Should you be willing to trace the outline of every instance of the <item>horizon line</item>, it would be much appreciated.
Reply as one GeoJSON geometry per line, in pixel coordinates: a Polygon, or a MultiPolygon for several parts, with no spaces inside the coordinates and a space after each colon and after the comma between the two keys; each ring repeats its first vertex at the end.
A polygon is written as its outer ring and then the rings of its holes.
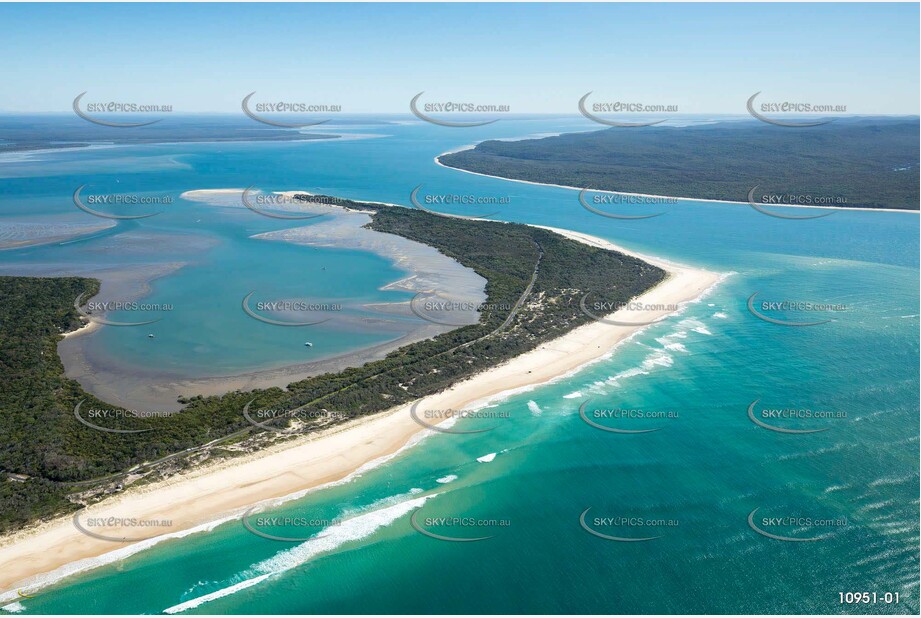
{"type": "MultiPolygon", "coordinates": [[[[136,117],[157,116],[172,117],[202,115],[216,115],[237,116],[244,115],[238,111],[208,111],[157,112],[137,113],[136,117]]],[[[879,117],[921,117],[921,112],[859,112],[857,113],[838,113],[826,114],[836,118],[879,117]]],[[[756,119],[744,112],[700,112],[673,114],[665,120],[701,116],[738,117],[756,119]]],[[[555,116],[566,115],[584,118],[578,111],[550,111],[546,112],[503,112],[501,117],[542,116],[555,116]]],[[[79,117],[71,110],[48,110],[34,111],[0,110],[0,115],[68,115],[79,117]]],[[[411,112],[387,112],[357,111],[355,112],[332,112],[335,117],[366,115],[415,117],[411,112]]],[[[329,116],[331,112],[304,112],[306,113],[279,113],[278,117],[285,116],[290,117],[329,116]]],[[[445,116],[462,116],[467,117],[492,116],[489,112],[474,114],[459,112],[444,112],[445,116]]],[[[806,116],[819,118],[819,114],[788,113],[777,116],[799,117],[806,116]]],[[[662,115],[653,112],[632,114],[637,117],[662,115]]]]}

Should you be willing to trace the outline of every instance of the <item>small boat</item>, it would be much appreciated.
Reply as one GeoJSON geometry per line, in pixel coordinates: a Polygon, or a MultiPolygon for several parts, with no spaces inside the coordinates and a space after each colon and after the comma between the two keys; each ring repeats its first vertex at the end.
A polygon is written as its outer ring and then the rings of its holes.
{"type": "Polygon", "coordinates": [[[307,347],[313,347],[313,343],[308,341],[303,344],[307,347]]]}
{"type": "Polygon", "coordinates": [[[149,333],[147,337],[152,339],[156,337],[155,336],[153,333],[149,333]]]}

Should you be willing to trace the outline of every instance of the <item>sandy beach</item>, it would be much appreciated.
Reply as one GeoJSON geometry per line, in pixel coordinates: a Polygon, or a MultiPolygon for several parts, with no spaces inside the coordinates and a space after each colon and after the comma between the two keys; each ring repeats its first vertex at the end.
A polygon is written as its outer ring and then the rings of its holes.
{"type": "MultiPolygon", "coordinates": [[[[157,534],[161,536],[135,544],[101,540],[79,532],[70,515],[6,537],[0,545],[0,603],[15,600],[20,591],[26,594],[70,574],[130,555],[166,538],[182,536],[195,529],[205,529],[239,515],[251,505],[284,499],[344,478],[371,462],[383,460],[416,441],[424,429],[411,418],[408,404],[272,448],[233,460],[204,467],[149,486],[130,490],[94,505],[80,515],[82,522],[92,517],[116,517],[168,521],[170,525],[159,528],[93,528],[100,535],[136,538],[157,534]]],[[[462,409],[517,389],[549,382],[605,356],[620,342],[644,327],[593,322],[578,328],[527,353],[459,383],[449,389],[421,400],[425,407],[462,409]]],[[[647,305],[678,306],[698,298],[720,280],[721,275],[630,252],[592,235],[545,227],[580,242],[633,255],[667,270],[668,276],[663,282],[634,300],[647,305]]],[[[667,316],[673,309],[638,310],[621,310],[606,317],[631,322],[647,322],[667,316]]]]}

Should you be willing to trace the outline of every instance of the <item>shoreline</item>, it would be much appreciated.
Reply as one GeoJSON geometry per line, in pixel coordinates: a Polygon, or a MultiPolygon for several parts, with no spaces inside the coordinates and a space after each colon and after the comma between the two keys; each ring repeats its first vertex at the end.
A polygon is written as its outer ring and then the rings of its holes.
{"type": "Polygon", "coordinates": [[[89,149],[102,149],[119,147],[177,145],[191,144],[195,145],[208,144],[222,144],[233,143],[237,144],[260,143],[278,143],[324,141],[340,138],[340,135],[329,133],[294,133],[294,135],[308,136],[300,138],[276,139],[248,139],[240,138],[201,140],[175,141],[177,140],[124,142],[108,141],[99,142],[74,140],[83,145],[70,145],[58,147],[16,148],[0,152],[0,162],[4,155],[54,154],[60,152],[77,152],[89,149]]]}
{"type": "MultiPolygon", "coordinates": [[[[323,373],[338,372],[386,357],[388,353],[401,347],[449,331],[452,327],[425,322],[414,318],[407,301],[383,301],[362,306],[370,315],[349,318],[353,327],[378,321],[386,324],[392,336],[378,343],[350,350],[340,351],[307,361],[298,360],[269,367],[208,375],[185,375],[126,365],[102,356],[85,342],[69,342],[58,348],[67,377],[77,380],[86,391],[111,404],[146,411],[179,411],[182,407],[177,397],[214,396],[237,390],[277,388],[285,389],[291,384],[323,373]]],[[[317,213],[334,215],[330,220],[306,226],[290,221],[292,227],[254,234],[250,238],[303,246],[345,248],[367,251],[388,260],[406,275],[379,288],[412,293],[441,288],[458,290],[456,301],[476,304],[485,300],[485,279],[431,247],[394,235],[363,229],[369,218],[367,213],[323,204],[304,203],[281,208],[299,211],[305,205],[317,213]]],[[[216,207],[246,209],[241,199],[242,188],[189,189],[180,198],[216,207]]],[[[271,192],[288,198],[309,193],[304,190],[271,192]]],[[[463,316],[465,323],[476,324],[478,313],[463,316]]],[[[98,330],[99,326],[79,332],[89,334],[98,330]]],[[[140,291],[131,298],[144,296],[145,291],[140,291]]]]}
{"type": "MultiPolygon", "coordinates": [[[[553,187],[571,190],[582,191],[585,187],[538,182],[493,175],[445,165],[440,161],[440,157],[447,155],[474,149],[477,146],[466,146],[442,153],[434,157],[435,164],[443,168],[479,176],[540,186],[553,187]]],[[[752,206],[749,202],[739,201],[672,196],[594,189],[590,189],[594,193],[598,193],[636,197],[677,200],[694,202],[728,204],[752,206]]],[[[840,211],[887,212],[893,212],[921,214],[921,210],[856,207],[826,206],[811,206],[788,204],[766,204],[771,207],[802,209],[816,209],[840,211]]]]}
{"type": "MultiPolygon", "coordinates": [[[[116,224],[112,222],[101,222],[97,224],[84,223],[76,224],[66,223],[56,230],[52,229],[46,234],[40,233],[47,230],[39,229],[40,234],[19,238],[7,236],[0,240],[0,251],[11,251],[57,244],[66,244],[84,239],[94,234],[98,234],[114,228],[116,224]]],[[[20,222],[6,222],[0,224],[0,230],[5,236],[10,229],[15,230],[17,225],[22,229],[28,229],[30,225],[20,222]]]]}
{"type": "MultiPolygon", "coordinates": [[[[87,508],[85,515],[171,521],[171,529],[157,537],[128,545],[100,540],[78,532],[69,514],[18,532],[0,542],[0,603],[18,599],[18,590],[33,591],[75,573],[126,557],[161,541],[209,529],[240,516],[251,505],[296,499],[329,484],[346,482],[352,475],[387,461],[433,432],[412,421],[409,404],[241,457],[218,462],[109,498],[87,508]]],[[[648,326],[618,326],[592,321],[521,355],[420,400],[431,407],[463,409],[560,379],[609,355],[619,344],[648,326]]],[[[647,322],[668,316],[705,294],[725,276],[633,252],[591,235],[538,225],[573,240],[635,256],[668,271],[665,279],[633,300],[655,306],[679,306],[676,310],[655,309],[629,312],[630,321],[647,322]]],[[[106,529],[104,534],[138,535],[137,529],[106,529]]],[[[628,311],[620,310],[607,317],[621,320],[628,311]]]]}

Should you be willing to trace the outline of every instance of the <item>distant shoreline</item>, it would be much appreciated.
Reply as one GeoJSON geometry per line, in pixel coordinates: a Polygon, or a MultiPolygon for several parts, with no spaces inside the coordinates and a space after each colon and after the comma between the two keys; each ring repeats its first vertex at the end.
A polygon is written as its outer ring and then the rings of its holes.
{"type": "MultiPolygon", "coordinates": [[[[470,174],[509,181],[541,186],[546,186],[581,191],[586,188],[573,186],[524,180],[482,173],[444,164],[439,160],[443,156],[476,149],[476,145],[472,146],[466,146],[442,153],[434,157],[435,164],[441,167],[470,174]]],[[[716,203],[752,206],[748,202],[727,200],[684,197],[625,192],[595,189],[586,189],[594,193],[602,193],[616,195],[650,198],[680,200],[685,201],[709,203],[716,203]]],[[[877,208],[828,206],[811,206],[787,204],[767,204],[771,208],[777,207],[801,209],[819,209],[849,211],[894,212],[921,214],[921,210],[877,208]]]]}
{"type": "Polygon", "coordinates": [[[286,143],[324,141],[342,139],[340,135],[324,133],[293,133],[299,137],[284,138],[280,137],[260,138],[198,138],[187,140],[146,138],[142,140],[122,141],[111,141],[107,140],[94,142],[77,140],[56,145],[46,143],[8,148],[0,148],[0,157],[9,154],[21,155],[26,154],[36,155],[72,151],[82,151],[88,149],[110,148],[128,146],[157,145],[186,144],[239,143],[286,143]]]}

